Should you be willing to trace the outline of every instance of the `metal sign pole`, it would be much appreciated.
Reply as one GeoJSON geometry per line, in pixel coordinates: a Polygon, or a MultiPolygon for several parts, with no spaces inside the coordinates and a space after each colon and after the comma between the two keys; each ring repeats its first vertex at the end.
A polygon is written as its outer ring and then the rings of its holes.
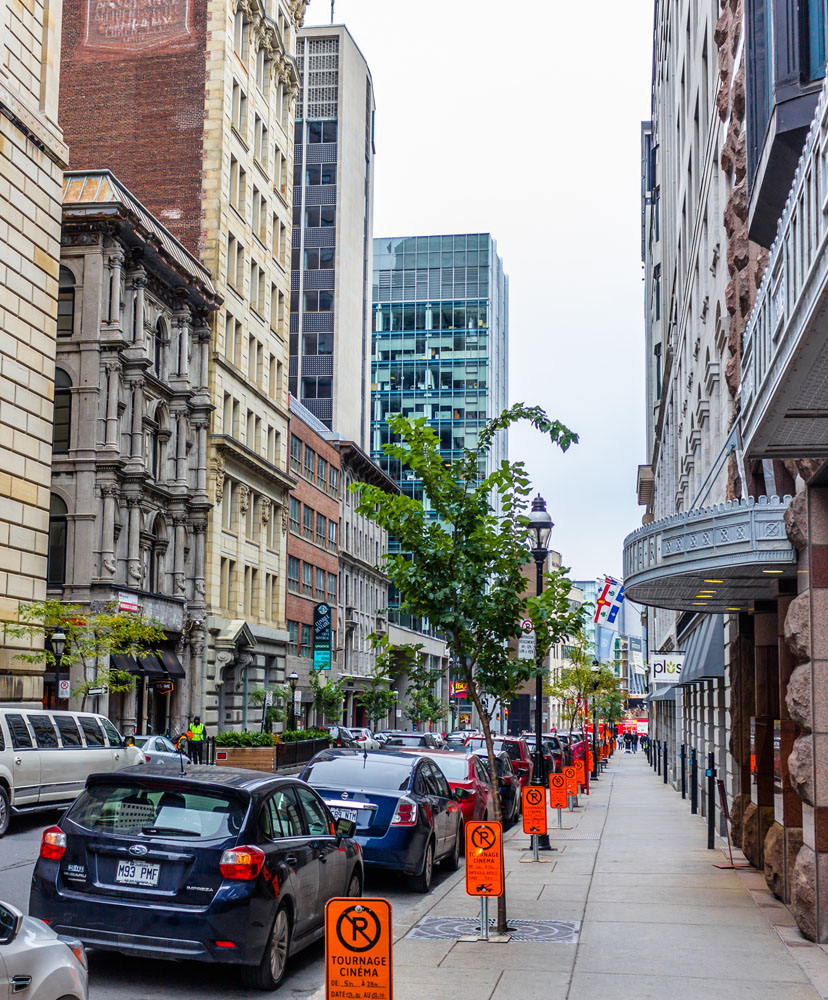
{"type": "Polygon", "coordinates": [[[557,810],[558,825],[558,829],[563,829],[562,822],[562,811],[561,807],[558,807],[557,810]]]}
{"type": "Polygon", "coordinates": [[[487,941],[489,936],[488,919],[488,897],[481,895],[480,936],[482,940],[487,941]]]}
{"type": "Polygon", "coordinates": [[[532,838],[533,860],[537,863],[539,860],[539,845],[538,843],[539,839],[537,835],[533,835],[532,838]]]}

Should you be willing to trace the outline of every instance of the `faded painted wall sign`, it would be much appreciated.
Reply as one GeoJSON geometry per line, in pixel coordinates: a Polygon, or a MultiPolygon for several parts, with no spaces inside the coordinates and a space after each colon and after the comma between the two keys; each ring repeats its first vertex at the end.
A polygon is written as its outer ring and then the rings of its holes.
{"type": "Polygon", "coordinates": [[[87,0],[85,44],[92,47],[138,51],[187,39],[191,32],[190,15],[191,0],[87,0]]]}

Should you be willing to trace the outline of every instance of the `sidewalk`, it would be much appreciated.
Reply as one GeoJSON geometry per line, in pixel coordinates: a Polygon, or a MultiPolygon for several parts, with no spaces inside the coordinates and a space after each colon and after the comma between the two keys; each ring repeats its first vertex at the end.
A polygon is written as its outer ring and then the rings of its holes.
{"type": "MultiPolygon", "coordinates": [[[[817,1000],[828,995],[828,953],[801,938],[787,910],[767,892],[761,873],[718,870],[712,866],[725,860],[719,851],[707,851],[705,825],[690,817],[688,804],[651,771],[643,754],[615,753],[606,772],[574,813],[563,812],[565,830],[558,835],[556,813],[550,813],[550,834],[559,849],[552,864],[519,863],[528,842],[519,825],[506,835],[506,883],[509,920],[575,921],[576,943],[512,941],[505,944],[419,939],[408,935],[422,917],[477,917],[480,903],[466,896],[462,871],[434,890],[394,931],[395,1000],[429,1000],[448,994],[455,1000],[592,1000],[596,997],[624,996],[644,1000],[700,1000],[727,996],[728,1000],[817,1000]]],[[[573,928],[556,928],[570,942],[573,928]]]]}

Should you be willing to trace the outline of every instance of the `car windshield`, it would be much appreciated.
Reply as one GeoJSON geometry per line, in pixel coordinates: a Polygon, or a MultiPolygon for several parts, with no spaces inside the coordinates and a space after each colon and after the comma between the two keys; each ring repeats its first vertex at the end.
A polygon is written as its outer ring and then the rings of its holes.
{"type": "MultiPolygon", "coordinates": [[[[495,751],[506,751],[512,760],[522,760],[520,743],[516,742],[509,742],[497,739],[493,739],[493,747],[495,751]]],[[[485,747],[485,742],[483,738],[474,738],[468,741],[467,746],[474,748],[485,747]]]]}
{"type": "Polygon", "coordinates": [[[331,786],[352,789],[364,788],[382,790],[405,790],[409,784],[411,770],[415,761],[373,757],[367,755],[359,754],[352,757],[338,757],[311,762],[304,776],[304,780],[316,787],[331,786]]]}
{"type": "Polygon", "coordinates": [[[132,836],[143,834],[207,840],[226,837],[239,833],[246,808],[242,802],[221,792],[153,786],[137,786],[125,784],[98,784],[84,791],[70,808],[66,818],[84,829],[100,833],[108,832],[132,836]]]}
{"type": "Polygon", "coordinates": [[[469,765],[467,759],[461,756],[441,756],[439,757],[431,757],[449,781],[456,782],[464,782],[469,781],[469,765]]]}
{"type": "Polygon", "coordinates": [[[148,741],[149,741],[149,737],[145,736],[133,736],[132,739],[135,746],[139,748],[145,746],[148,741]]]}
{"type": "Polygon", "coordinates": [[[393,746],[419,746],[424,744],[424,737],[420,734],[404,735],[406,734],[395,734],[388,737],[387,744],[393,746]]]}

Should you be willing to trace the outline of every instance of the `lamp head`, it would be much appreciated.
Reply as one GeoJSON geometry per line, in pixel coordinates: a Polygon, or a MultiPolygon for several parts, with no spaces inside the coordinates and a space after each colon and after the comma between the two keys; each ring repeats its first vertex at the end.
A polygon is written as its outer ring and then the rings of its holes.
{"type": "Polygon", "coordinates": [[[294,671],[288,675],[288,680],[292,688],[295,688],[299,678],[298,672],[294,671]]]}
{"type": "Polygon", "coordinates": [[[533,501],[531,511],[528,517],[532,543],[532,552],[536,559],[540,561],[544,560],[548,551],[548,545],[553,523],[551,518],[547,511],[546,503],[539,494],[533,501]]]}
{"type": "Polygon", "coordinates": [[[58,628],[51,635],[50,640],[50,644],[53,654],[58,661],[62,658],[66,644],[66,637],[62,629],[58,628]]]}

